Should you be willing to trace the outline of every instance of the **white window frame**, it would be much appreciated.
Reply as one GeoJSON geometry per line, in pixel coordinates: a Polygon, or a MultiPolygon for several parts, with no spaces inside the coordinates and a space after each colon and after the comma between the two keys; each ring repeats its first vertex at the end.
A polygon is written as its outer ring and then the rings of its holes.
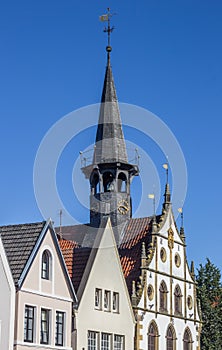
{"type": "Polygon", "coordinates": [[[100,310],[102,309],[102,289],[98,288],[96,288],[95,291],[95,309],[100,310]]]}
{"type": "Polygon", "coordinates": [[[113,292],[112,307],[113,312],[118,313],[119,313],[119,302],[120,298],[119,297],[119,293],[117,292],[113,292]]]}
{"type": "Polygon", "coordinates": [[[101,350],[111,350],[111,334],[103,332],[101,334],[101,350]]]}
{"type": "Polygon", "coordinates": [[[95,331],[88,330],[87,345],[87,349],[90,350],[98,350],[99,340],[99,333],[95,331]]]}
{"type": "Polygon", "coordinates": [[[104,311],[111,311],[111,291],[107,290],[104,290],[104,311]]]}
{"type": "Polygon", "coordinates": [[[116,350],[124,350],[125,348],[125,337],[124,335],[114,334],[114,338],[113,349],[116,350]],[[121,338],[121,342],[119,341],[121,338]],[[118,338],[120,339],[117,339],[118,338]]]}

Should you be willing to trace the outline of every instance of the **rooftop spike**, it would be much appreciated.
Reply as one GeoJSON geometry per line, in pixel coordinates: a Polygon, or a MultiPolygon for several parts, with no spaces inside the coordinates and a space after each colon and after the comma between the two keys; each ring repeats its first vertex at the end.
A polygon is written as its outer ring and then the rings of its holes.
{"type": "Polygon", "coordinates": [[[165,210],[166,208],[170,203],[171,205],[171,197],[169,181],[169,176],[168,171],[169,173],[169,167],[168,162],[163,164],[163,167],[166,171],[166,181],[164,197],[164,202],[163,206],[165,210]]]}

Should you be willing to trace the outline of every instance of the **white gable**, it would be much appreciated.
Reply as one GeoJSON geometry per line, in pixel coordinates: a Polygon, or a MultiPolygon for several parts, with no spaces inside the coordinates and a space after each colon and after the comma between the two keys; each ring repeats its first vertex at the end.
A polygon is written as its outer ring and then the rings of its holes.
{"type": "Polygon", "coordinates": [[[98,232],[94,245],[97,252],[92,251],[86,269],[83,279],[88,276],[87,280],[80,285],[80,289],[84,287],[78,311],[77,320],[77,349],[87,348],[87,331],[92,330],[100,333],[108,333],[112,336],[116,335],[123,335],[125,338],[125,348],[129,350],[133,349],[134,322],[134,318],[125,281],[120,263],[119,257],[112,229],[109,220],[103,232],[98,232]],[[97,288],[101,291],[101,303],[99,309],[95,305],[95,292],[97,288]],[[113,297],[116,292],[119,297],[119,307],[117,313],[113,308],[113,297]],[[106,292],[110,297],[110,306],[107,311],[104,302],[106,292]]]}

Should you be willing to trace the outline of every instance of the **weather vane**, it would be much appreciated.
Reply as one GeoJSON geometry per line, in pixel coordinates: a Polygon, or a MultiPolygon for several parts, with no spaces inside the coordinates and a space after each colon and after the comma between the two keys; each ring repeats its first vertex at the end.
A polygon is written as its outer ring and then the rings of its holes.
{"type": "Polygon", "coordinates": [[[99,17],[102,22],[108,22],[108,23],[107,27],[104,28],[104,32],[108,34],[108,44],[106,48],[107,52],[110,52],[112,49],[110,45],[110,36],[113,30],[114,30],[114,26],[111,27],[110,24],[110,20],[112,16],[116,14],[115,13],[113,14],[110,12],[110,8],[107,8],[107,14],[102,15],[99,17]]]}

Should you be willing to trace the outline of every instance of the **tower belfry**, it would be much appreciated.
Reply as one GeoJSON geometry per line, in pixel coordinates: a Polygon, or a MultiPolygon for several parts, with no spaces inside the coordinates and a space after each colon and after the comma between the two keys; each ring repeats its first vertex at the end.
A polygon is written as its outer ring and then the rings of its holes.
{"type": "Polygon", "coordinates": [[[130,164],[128,160],[126,147],[117,97],[112,71],[110,54],[112,50],[110,43],[110,35],[113,29],[110,26],[110,11],[108,8],[108,14],[101,16],[103,21],[108,21],[108,26],[104,31],[108,33],[108,46],[106,47],[107,55],[107,63],[102,93],[98,123],[92,164],[81,169],[90,182],[91,193],[90,194],[90,225],[98,227],[103,217],[109,216],[116,236],[117,244],[119,243],[119,237],[122,226],[132,215],[132,207],[130,192],[130,185],[133,177],[139,174],[139,170],[137,164],[130,164]]]}

